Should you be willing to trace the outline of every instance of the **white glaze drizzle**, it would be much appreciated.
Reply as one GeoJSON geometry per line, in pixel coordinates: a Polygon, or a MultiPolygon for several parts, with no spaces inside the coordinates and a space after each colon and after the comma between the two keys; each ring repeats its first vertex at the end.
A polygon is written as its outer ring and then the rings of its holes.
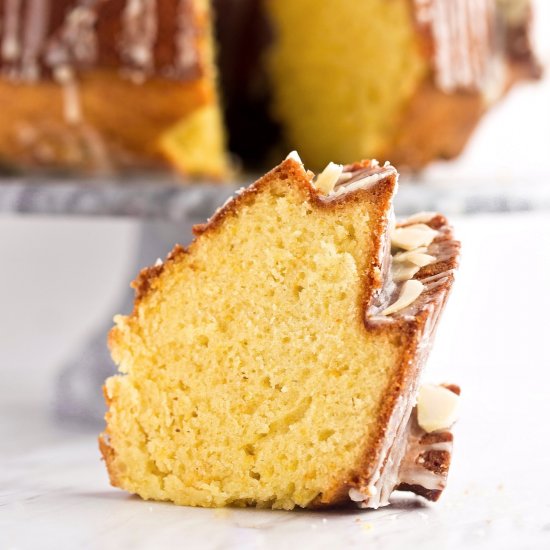
{"type": "Polygon", "coordinates": [[[26,6],[25,17],[25,21],[23,33],[23,47],[21,59],[21,78],[26,81],[36,81],[39,77],[40,71],[39,64],[39,60],[46,37],[49,25],[50,7],[50,0],[28,0],[26,6]]]}
{"type": "Polygon", "coordinates": [[[175,39],[176,49],[176,55],[175,64],[177,72],[184,72],[195,66],[199,61],[197,48],[195,43],[196,37],[196,33],[194,25],[189,24],[189,18],[192,17],[194,8],[193,3],[188,0],[178,0],[178,28],[175,39]]]}
{"type": "Polygon", "coordinates": [[[442,451],[450,453],[452,452],[452,441],[442,441],[444,442],[433,443],[429,444],[429,448],[426,450],[437,451],[442,451]]]}
{"type": "Polygon", "coordinates": [[[450,436],[442,436],[447,440],[439,441],[423,440],[426,433],[418,424],[417,419],[418,410],[416,409],[411,416],[408,426],[408,443],[406,457],[400,465],[398,474],[399,482],[409,485],[419,485],[428,490],[444,490],[446,482],[446,474],[437,473],[426,467],[424,456],[430,452],[441,452],[451,454],[453,447],[452,435],[448,440],[445,438],[450,436]]]}
{"type": "MultiPolygon", "coordinates": [[[[398,429],[395,434],[395,438],[391,442],[385,456],[385,460],[380,468],[376,485],[378,491],[373,495],[369,495],[361,507],[377,508],[388,505],[390,496],[397,484],[399,480],[398,474],[400,465],[407,449],[407,431],[413,407],[413,399],[410,397],[416,393],[418,381],[406,401],[406,405],[402,414],[398,429]]],[[[392,433],[388,433],[388,440],[392,433]]]]}
{"type": "Polygon", "coordinates": [[[5,6],[3,37],[1,47],[2,60],[6,62],[13,62],[17,60],[21,54],[21,45],[19,36],[21,16],[21,0],[5,0],[5,6]]]}
{"type": "Polygon", "coordinates": [[[121,53],[123,60],[129,64],[131,77],[138,82],[142,82],[154,69],[154,45],[157,39],[158,25],[157,0],[127,0],[122,15],[122,28],[121,53]]]}
{"type": "Polygon", "coordinates": [[[370,187],[392,175],[398,178],[398,174],[396,169],[387,162],[381,167],[376,160],[371,160],[370,166],[353,171],[340,173],[334,188],[328,195],[329,198],[339,197],[344,194],[350,193],[359,189],[370,187]]]}
{"type": "Polygon", "coordinates": [[[105,142],[100,133],[92,126],[88,124],[81,124],[81,134],[85,142],[89,154],[93,160],[93,164],[105,173],[111,172],[113,168],[105,142]]]}
{"type": "Polygon", "coordinates": [[[370,186],[384,179],[390,175],[391,171],[382,172],[371,174],[350,183],[349,184],[345,183],[339,186],[334,192],[334,196],[337,196],[354,191],[358,189],[370,186]]]}
{"type": "Polygon", "coordinates": [[[424,289],[423,283],[414,279],[410,279],[404,281],[398,299],[393,303],[381,312],[381,315],[390,315],[404,309],[416,301],[416,300],[422,293],[424,289]]]}
{"type": "Polygon", "coordinates": [[[400,481],[409,485],[418,485],[430,490],[443,490],[445,487],[445,479],[426,469],[418,467],[417,468],[403,469],[400,473],[400,481]]]}
{"type": "Polygon", "coordinates": [[[8,65],[8,77],[34,83],[41,75],[40,61],[42,61],[54,71],[56,67],[72,65],[76,61],[82,63],[94,63],[97,52],[97,39],[95,33],[96,13],[92,5],[98,0],[91,0],[86,5],[78,4],[68,12],[57,34],[48,37],[50,22],[51,0],[28,0],[24,3],[20,0],[5,0],[4,27],[0,54],[2,61],[8,65]]]}
{"type": "Polygon", "coordinates": [[[97,60],[98,50],[96,25],[97,21],[97,13],[95,6],[99,0],[91,0],[77,4],[67,13],[58,35],[49,45],[45,57],[46,64],[51,67],[54,80],[61,86],[63,101],[63,114],[65,122],[69,125],[78,128],[80,152],[86,151],[96,167],[107,172],[111,168],[106,146],[102,138],[96,130],[85,123],[80,91],[76,71],[74,64],[92,64],[97,60]]]}
{"type": "Polygon", "coordinates": [[[377,495],[377,488],[373,485],[368,485],[365,489],[361,490],[356,488],[350,488],[348,494],[351,500],[355,502],[360,502],[364,501],[366,496],[369,497],[377,495]]]}
{"type": "Polygon", "coordinates": [[[95,11],[90,6],[75,6],[66,16],[58,33],[48,44],[45,55],[45,62],[54,72],[57,67],[63,66],[72,68],[75,62],[91,64],[97,59],[97,39],[95,27],[97,18],[95,11]]]}
{"type": "Polygon", "coordinates": [[[495,64],[500,64],[496,39],[496,23],[495,0],[415,0],[416,16],[418,23],[423,27],[428,28],[434,42],[434,64],[436,84],[442,90],[449,93],[460,90],[482,91],[493,84],[499,72],[495,68],[495,64]]]}
{"type": "Polygon", "coordinates": [[[377,453],[378,459],[373,469],[373,473],[367,485],[363,487],[355,488],[350,488],[349,492],[350,500],[357,502],[360,508],[376,508],[387,505],[388,501],[385,498],[385,491],[382,490],[386,479],[384,475],[384,468],[386,464],[391,465],[387,460],[395,441],[402,441],[404,435],[404,431],[408,423],[408,418],[412,410],[413,402],[409,395],[406,400],[403,396],[399,396],[396,402],[385,431],[385,436],[377,453]],[[370,491],[367,487],[374,487],[376,491],[370,491]]]}
{"type": "MultiPolygon", "coordinates": [[[[446,474],[436,473],[425,466],[424,454],[433,451],[452,453],[453,444],[452,439],[447,441],[422,442],[422,437],[426,434],[418,425],[416,419],[416,412],[412,406],[412,398],[405,401],[398,401],[386,430],[386,437],[382,447],[379,452],[378,462],[375,467],[374,474],[366,487],[350,488],[348,494],[351,500],[357,503],[360,508],[377,508],[388,505],[391,494],[400,484],[418,485],[428,490],[444,490],[446,483],[446,474]],[[396,421],[400,417],[400,423],[396,426],[396,421]]],[[[418,381],[413,391],[417,390],[418,381]]]]}
{"type": "Polygon", "coordinates": [[[72,68],[67,65],[62,65],[55,68],[53,72],[54,78],[62,87],[63,95],[63,112],[65,121],[72,126],[82,122],[82,112],[78,85],[72,68]]]}
{"type": "Polygon", "coordinates": [[[88,5],[78,5],[67,15],[62,30],[62,45],[65,49],[67,58],[78,63],[92,64],[96,61],[98,48],[97,43],[97,33],[96,29],[97,17],[97,12],[93,7],[93,3],[99,0],[95,0],[88,5]]]}
{"type": "Polygon", "coordinates": [[[73,68],[68,65],[60,65],[53,68],[53,76],[56,82],[61,86],[63,95],[63,114],[65,122],[70,126],[76,127],[82,142],[75,140],[73,134],[68,135],[68,140],[67,147],[74,146],[85,145],[87,154],[93,159],[94,166],[107,173],[112,168],[106,146],[100,134],[92,127],[84,122],[81,101],[78,84],[73,68]]]}

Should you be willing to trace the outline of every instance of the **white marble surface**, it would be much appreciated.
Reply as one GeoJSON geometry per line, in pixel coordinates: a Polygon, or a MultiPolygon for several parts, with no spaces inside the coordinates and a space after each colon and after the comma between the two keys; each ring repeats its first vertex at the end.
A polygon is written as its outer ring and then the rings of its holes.
{"type": "Polygon", "coordinates": [[[127,279],[126,266],[135,230],[130,222],[0,219],[0,343],[0,549],[53,548],[223,548],[428,548],[550,548],[550,397],[550,354],[548,350],[550,297],[550,213],[489,215],[453,220],[464,245],[463,264],[425,375],[431,380],[459,382],[463,389],[461,419],[456,428],[456,447],[447,490],[438,504],[427,504],[415,498],[397,497],[392,507],[376,511],[288,512],[195,509],[142,501],[110,487],[96,447],[96,432],[60,426],[48,415],[54,377],[60,361],[112,306],[116,287],[127,279]],[[76,242],[85,242],[86,247],[71,247],[76,242]],[[16,252],[28,244],[27,253],[16,252]]]}

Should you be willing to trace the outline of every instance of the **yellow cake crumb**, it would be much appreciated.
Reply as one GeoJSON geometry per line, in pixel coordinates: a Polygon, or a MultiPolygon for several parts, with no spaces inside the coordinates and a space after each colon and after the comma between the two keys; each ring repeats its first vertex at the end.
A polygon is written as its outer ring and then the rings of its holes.
{"type": "Polygon", "coordinates": [[[317,499],[331,499],[364,463],[366,449],[378,432],[380,412],[387,402],[387,390],[400,364],[404,342],[394,331],[368,332],[364,323],[365,276],[373,271],[378,252],[377,238],[385,227],[395,179],[388,179],[384,193],[358,190],[350,200],[341,199],[329,207],[311,197],[316,192],[300,164],[290,159],[232,202],[207,225],[187,250],[180,248],[161,266],[154,267],[138,281],[138,298],[132,316],[117,316],[109,338],[112,355],[122,374],[106,380],[108,439],[101,444],[113,483],[146,499],[169,500],[178,504],[209,507],[253,505],[283,509],[308,506],[317,499]]]}

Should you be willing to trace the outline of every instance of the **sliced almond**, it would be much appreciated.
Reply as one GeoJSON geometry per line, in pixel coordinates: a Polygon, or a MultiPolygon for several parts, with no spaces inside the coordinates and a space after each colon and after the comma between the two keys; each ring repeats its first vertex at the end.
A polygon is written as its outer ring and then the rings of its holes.
{"type": "Polygon", "coordinates": [[[285,160],[291,159],[300,164],[303,165],[303,163],[297,151],[296,150],[292,150],[287,156],[285,160]]]}
{"type": "Polygon", "coordinates": [[[408,223],[427,223],[433,219],[437,214],[436,212],[427,211],[423,211],[415,214],[407,218],[406,221],[408,223]]]}
{"type": "Polygon", "coordinates": [[[424,224],[414,224],[406,227],[397,227],[393,230],[391,238],[392,246],[406,250],[413,250],[423,246],[429,246],[438,234],[439,233],[428,226],[424,224]]]}
{"type": "Polygon", "coordinates": [[[409,280],[413,278],[413,276],[421,269],[418,266],[409,262],[400,262],[398,263],[393,263],[391,268],[392,276],[392,280],[395,282],[401,282],[409,280]]]}
{"type": "Polygon", "coordinates": [[[415,301],[421,294],[425,286],[418,280],[413,279],[405,282],[402,287],[399,297],[393,304],[381,312],[381,315],[389,315],[397,312],[407,307],[415,301]]]}
{"type": "Polygon", "coordinates": [[[367,496],[363,494],[363,492],[356,488],[350,488],[348,493],[351,500],[355,502],[360,502],[364,501],[367,497],[367,496]]]}
{"type": "Polygon", "coordinates": [[[423,267],[432,263],[436,260],[436,257],[430,255],[423,252],[428,249],[425,247],[420,247],[419,249],[415,249],[411,251],[401,252],[394,255],[393,258],[394,262],[407,262],[412,263],[419,267],[423,267]]]}
{"type": "Polygon", "coordinates": [[[443,386],[430,384],[421,386],[417,400],[418,425],[428,433],[450,428],[456,421],[458,417],[458,409],[459,399],[458,395],[443,386]]]}
{"type": "Polygon", "coordinates": [[[385,171],[367,175],[359,179],[345,185],[342,185],[337,188],[334,194],[336,196],[355,191],[355,190],[368,187],[384,179],[393,173],[396,173],[394,168],[389,169],[385,171]]]}
{"type": "Polygon", "coordinates": [[[315,181],[315,185],[322,193],[327,194],[331,193],[342,174],[343,170],[343,166],[332,162],[329,163],[321,173],[320,173],[315,181]]]}

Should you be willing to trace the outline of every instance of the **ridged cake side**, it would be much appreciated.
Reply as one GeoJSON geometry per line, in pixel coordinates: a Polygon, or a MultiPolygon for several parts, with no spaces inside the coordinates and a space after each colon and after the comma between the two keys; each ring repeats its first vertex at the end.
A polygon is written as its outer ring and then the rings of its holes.
{"type": "MultiPolygon", "coordinates": [[[[446,218],[438,213],[425,213],[421,221],[435,232],[435,236],[425,252],[434,258],[432,262],[420,268],[411,278],[423,284],[422,292],[410,305],[388,316],[381,316],[380,311],[389,304],[395,302],[399,294],[402,283],[397,285],[384,297],[382,302],[366,311],[366,328],[372,332],[394,330],[404,338],[407,344],[386,396],[388,406],[382,409],[378,424],[379,429],[376,448],[365,448],[362,460],[356,465],[354,477],[342,479],[339,487],[334,489],[334,496],[325,503],[319,500],[313,505],[321,506],[347,502],[350,497],[350,489],[365,493],[364,507],[377,507],[387,504],[390,494],[401,486],[400,467],[407,447],[408,427],[421,380],[421,374],[433,342],[438,324],[454,282],[454,275],[459,263],[460,243],[455,239],[453,231],[446,218]]],[[[401,490],[413,490],[426,498],[437,501],[442,489],[432,492],[419,485],[413,489],[409,486],[402,485],[401,490]]],[[[397,224],[397,228],[407,228],[420,223],[417,216],[397,224]]],[[[442,482],[444,486],[450,463],[450,452],[444,458],[442,482]]]]}

